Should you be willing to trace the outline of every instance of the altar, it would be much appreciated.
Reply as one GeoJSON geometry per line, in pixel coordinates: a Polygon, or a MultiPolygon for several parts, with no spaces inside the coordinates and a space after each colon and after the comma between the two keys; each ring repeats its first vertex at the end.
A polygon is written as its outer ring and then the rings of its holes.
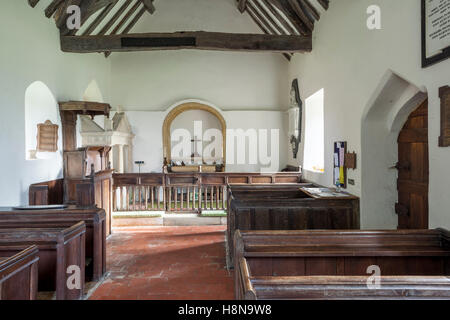
{"type": "Polygon", "coordinates": [[[218,110],[210,106],[198,103],[186,103],[173,108],[166,117],[163,127],[163,144],[164,162],[163,173],[206,173],[225,172],[226,132],[226,125],[225,120],[218,110]]]}

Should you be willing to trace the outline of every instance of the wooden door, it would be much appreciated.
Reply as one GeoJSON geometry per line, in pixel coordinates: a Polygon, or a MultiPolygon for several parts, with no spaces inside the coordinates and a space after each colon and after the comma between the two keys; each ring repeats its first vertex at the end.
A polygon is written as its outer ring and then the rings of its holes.
{"type": "Polygon", "coordinates": [[[428,194],[429,172],[428,143],[428,101],[426,101],[411,113],[398,138],[398,162],[396,166],[398,170],[398,178],[397,182],[398,194],[398,202],[395,207],[398,218],[398,229],[428,229],[428,194]]]}

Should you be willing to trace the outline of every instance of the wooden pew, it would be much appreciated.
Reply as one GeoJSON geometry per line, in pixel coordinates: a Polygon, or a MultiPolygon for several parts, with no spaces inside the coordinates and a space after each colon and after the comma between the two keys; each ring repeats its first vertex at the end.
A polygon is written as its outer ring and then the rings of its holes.
{"type": "Polygon", "coordinates": [[[69,207],[65,209],[49,210],[15,210],[11,208],[0,208],[0,228],[18,228],[22,227],[33,228],[67,228],[83,220],[86,225],[86,276],[88,280],[98,281],[106,272],[106,236],[105,213],[103,209],[95,208],[90,208],[84,209],[73,207],[69,207]]]}
{"type": "Polygon", "coordinates": [[[236,230],[293,230],[316,229],[359,229],[360,225],[359,218],[359,199],[355,197],[348,199],[316,199],[303,192],[298,188],[313,185],[309,183],[304,184],[253,186],[229,186],[228,201],[227,250],[227,260],[228,266],[233,266],[233,236],[236,230]]]}
{"type": "Polygon", "coordinates": [[[324,231],[320,230],[284,231],[235,231],[235,294],[237,299],[450,299],[450,232],[442,229],[430,230],[355,231],[324,231]],[[381,273],[380,287],[373,287],[376,283],[369,281],[371,287],[366,284],[373,272],[368,271],[368,266],[379,266],[381,273]]]}
{"type": "Polygon", "coordinates": [[[12,256],[4,256],[0,250],[0,300],[35,300],[37,295],[38,273],[38,247],[34,245],[12,256]]]}
{"type": "Polygon", "coordinates": [[[35,245],[39,248],[38,287],[38,291],[56,291],[56,300],[70,300],[81,299],[84,293],[85,267],[85,236],[86,228],[84,222],[80,222],[68,228],[29,228],[7,229],[0,229],[0,249],[1,255],[7,255],[14,254],[23,250],[31,245],[35,245]],[[80,288],[69,289],[67,285],[71,273],[67,273],[69,266],[77,266],[80,270],[80,288]]]}

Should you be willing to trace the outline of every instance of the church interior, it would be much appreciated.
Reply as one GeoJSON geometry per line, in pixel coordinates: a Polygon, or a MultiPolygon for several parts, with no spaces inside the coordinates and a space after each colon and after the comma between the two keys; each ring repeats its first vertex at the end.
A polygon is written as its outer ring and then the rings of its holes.
{"type": "Polygon", "coordinates": [[[0,300],[333,300],[450,299],[450,58],[450,0],[17,0],[0,2],[0,111],[1,178],[0,183],[0,300]]]}

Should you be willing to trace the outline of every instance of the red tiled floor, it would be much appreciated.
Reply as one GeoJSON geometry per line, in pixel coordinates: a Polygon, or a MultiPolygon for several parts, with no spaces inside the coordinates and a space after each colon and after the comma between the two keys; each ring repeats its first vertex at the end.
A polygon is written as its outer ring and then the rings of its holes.
{"type": "Polygon", "coordinates": [[[192,299],[234,299],[234,287],[231,272],[227,271],[225,259],[225,226],[202,226],[200,227],[159,227],[131,228],[116,230],[108,240],[107,253],[107,269],[111,274],[92,295],[89,299],[192,299]]]}

